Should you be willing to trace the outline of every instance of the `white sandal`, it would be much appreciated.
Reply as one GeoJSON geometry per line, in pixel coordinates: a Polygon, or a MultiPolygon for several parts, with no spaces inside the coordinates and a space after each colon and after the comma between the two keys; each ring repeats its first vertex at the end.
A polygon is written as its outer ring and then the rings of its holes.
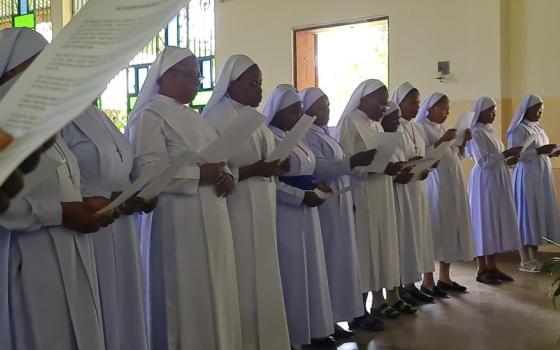
{"type": "Polygon", "coordinates": [[[537,261],[531,260],[533,261],[528,261],[520,264],[519,269],[519,271],[523,272],[532,273],[540,273],[540,268],[537,261]]]}

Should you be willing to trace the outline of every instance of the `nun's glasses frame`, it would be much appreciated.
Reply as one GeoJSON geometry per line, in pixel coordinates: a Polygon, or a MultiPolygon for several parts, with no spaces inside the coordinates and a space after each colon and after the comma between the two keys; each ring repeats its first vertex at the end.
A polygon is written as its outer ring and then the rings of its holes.
{"type": "Polygon", "coordinates": [[[180,69],[172,68],[169,70],[176,72],[180,74],[184,77],[193,81],[197,81],[200,85],[202,83],[205,78],[204,76],[199,73],[197,74],[193,74],[192,72],[188,72],[180,69]]]}

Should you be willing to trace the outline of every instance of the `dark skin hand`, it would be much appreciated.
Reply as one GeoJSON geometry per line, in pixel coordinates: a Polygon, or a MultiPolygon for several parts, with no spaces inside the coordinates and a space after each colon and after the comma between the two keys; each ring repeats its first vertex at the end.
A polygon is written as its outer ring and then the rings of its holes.
{"type": "Polygon", "coordinates": [[[316,186],[316,188],[325,193],[333,193],[333,191],[330,187],[329,185],[324,182],[319,182],[316,186]]]}
{"type": "Polygon", "coordinates": [[[234,185],[234,181],[232,176],[229,174],[224,174],[222,178],[220,179],[216,185],[216,193],[218,197],[226,197],[230,194],[233,189],[234,185]]]}
{"type": "Polygon", "coordinates": [[[387,166],[385,170],[385,174],[390,176],[394,176],[398,174],[402,169],[402,165],[398,163],[394,163],[390,162],[387,166]]]}
{"type": "Polygon", "coordinates": [[[470,129],[466,129],[465,131],[465,135],[464,140],[462,146],[463,147],[465,147],[467,142],[471,140],[472,138],[472,131],[470,129]]]}
{"type": "Polygon", "coordinates": [[[511,157],[507,159],[506,158],[506,163],[508,166],[512,166],[516,165],[519,161],[519,156],[513,156],[515,157],[511,157]]]}
{"type": "Polygon", "coordinates": [[[213,185],[216,189],[216,193],[218,197],[227,197],[231,192],[234,186],[233,177],[225,172],[225,162],[219,163],[210,163],[204,164],[200,166],[200,184],[213,185]]]}
{"type": "MultiPolygon", "coordinates": [[[[42,146],[34,152],[20,164],[18,168],[12,173],[0,187],[0,214],[8,210],[11,198],[13,198],[24,188],[24,182],[23,175],[28,173],[35,169],[39,162],[42,153],[47,149],[52,146],[56,139],[56,137],[52,137],[42,146]]],[[[0,138],[3,137],[4,132],[0,130],[0,138]]]]}
{"type": "Polygon", "coordinates": [[[284,175],[290,172],[291,168],[290,158],[288,158],[286,159],[280,163],[278,170],[278,174],[276,175],[280,176],[284,175]]]}
{"type": "Polygon", "coordinates": [[[224,167],[226,163],[222,162],[223,163],[210,163],[204,164],[200,166],[200,183],[208,185],[217,185],[218,181],[222,178],[225,173],[224,167]]]}
{"type": "Polygon", "coordinates": [[[358,166],[366,166],[370,165],[375,157],[377,151],[376,149],[372,149],[370,150],[357,153],[350,158],[350,167],[353,169],[358,166]]]}
{"type": "Polygon", "coordinates": [[[84,202],[61,202],[63,212],[62,219],[62,225],[70,230],[82,233],[88,233],[97,232],[101,227],[105,227],[114,222],[115,215],[112,211],[104,214],[95,214],[96,210],[91,208],[99,206],[99,204],[92,204],[93,202],[88,205],[84,202]]]}
{"type": "Polygon", "coordinates": [[[443,135],[434,145],[435,149],[436,148],[441,144],[455,139],[457,135],[457,130],[455,129],[448,129],[443,135]]]}
{"type": "Polygon", "coordinates": [[[556,148],[556,145],[554,144],[550,144],[542,146],[538,148],[537,149],[537,154],[542,155],[547,155],[553,152],[554,148],[556,148]]]}
{"type": "Polygon", "coordinates": [[[503,154],[505,158],[516,157],[520,155],[522,148],[523,147],[513,147],[501,153],[503,154]]]}
{"type": "Polygon", "coordinates": [[[280,163],[279,159],[271,162],[267,162],[264,160],[260,160],[248,166],[241,167],[239,170],[239,181],[242,181],[252,177],[270,177],[278,175],[278,172],[280,163]]]}
{"type": "MultiPolygon", "coordinates": [[[[128,199],[124,203],[119,206],[119,212],[123,215],[131,215],[138,212],[150,213],[156,208],[157,204],[157,197],[147,200],[136,196],[136,194],[128,199]]],[[[122,192],[113,192],[111,196],[111,200],[113,200],[119,196],[122,192]]]]}
{"type": "Polygon", "coordinates": [[[428,178],[429,174],[429,170],[424,170],[423,172],[419,174],[419,180],[422,181],[426,180],[428,178]]]}
{"type": "Polygon", "coordinates": [[[304,196],[303,203],[305,206],[312,207],[317,207],[323,204],[324,200],[320,198],[312,191],[307,191],[304,196]]]}
{"type": "Polygon", "coordinates": [[[400,172],[394,179],[394,183],[401,184],[407,184],[413,179],[414,175],[413,173],[406,171],[402,171],[404,172],[400,172]]]}

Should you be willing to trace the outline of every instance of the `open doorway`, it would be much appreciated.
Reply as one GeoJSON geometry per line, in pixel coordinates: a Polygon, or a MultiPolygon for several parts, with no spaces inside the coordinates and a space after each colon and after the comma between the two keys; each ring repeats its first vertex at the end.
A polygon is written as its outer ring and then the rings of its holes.
{"type": "Polygon", "coordinates": [[[297,90],[309,87],[319,87],[329,96],[331,107],[330,127],[335,126],[353,90],[361,81],[371,78],[379,79],[387,85],[389,68],[388,51],[388,18],[384,17],[320,26],[301,28],[294,30],[294,79],[297,90]]]}

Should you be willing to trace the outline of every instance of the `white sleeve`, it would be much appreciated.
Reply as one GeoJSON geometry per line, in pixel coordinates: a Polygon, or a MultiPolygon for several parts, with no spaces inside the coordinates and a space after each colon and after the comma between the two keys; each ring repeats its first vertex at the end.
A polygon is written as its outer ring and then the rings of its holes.
{"type": "MultiPolygon", "coordinates": [[[[136,178],[145,173],[151,173],[167,167],[172,160],[170,156],[166,145],[165,124],[161,117],[155,113],[149,110],[144,110],[135,123],[130,129],[129,136],[134,149],[134,160],[133,177],[136,178]]],[[[200,176],[200,168],[195,165],[189,165],[184,167],[177,173],[172,181],[164,192],[195,195],[198,191],[200,176]]]]}

